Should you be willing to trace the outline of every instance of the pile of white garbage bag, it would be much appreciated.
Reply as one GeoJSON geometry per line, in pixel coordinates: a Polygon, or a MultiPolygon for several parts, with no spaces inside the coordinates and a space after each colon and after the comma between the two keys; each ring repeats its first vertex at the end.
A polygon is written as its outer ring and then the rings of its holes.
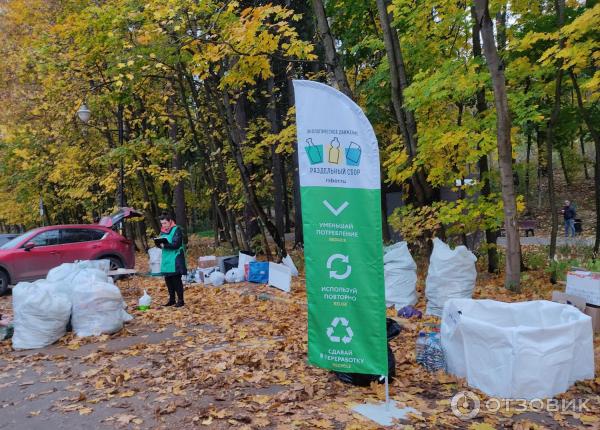
{"type": "Polygon", "coordinates": [[[471,298],[474,290],[477,276],[476,265],[477,257],[463,245],[452,249],[445,243],[436,237],[433,241],[434,246],[429,265],[425,292],[427,300],[426,314],[441,317],[445,303],[450,299],[457,298],[471,298]]]}
{"type": "Polygon", "coordinates": [[[383,258],[384,264],[385,296],[387,307],[394,306],[398,311],[406,306],[414,306],[418,299],[416,290],[417,276],[417,266],[411,255],[406,242],[402,241],[390,246],[384,248],[384,254],[383,258]]]}
{"type": "Polygon", "coordinates": [[[63,264],[49,271],[47,278],[33,282],[21,282],[13,288],[14,327],[13,348],[18,349],[40,348],[52,344],[64,335],[70,318],[73,329],[78,336],[91,336],[118,332],[126,322],[134,318],[125,311],[125,303],[119,290],[108,275],[109,267],[109,260],[97,260],[63,264]]]}

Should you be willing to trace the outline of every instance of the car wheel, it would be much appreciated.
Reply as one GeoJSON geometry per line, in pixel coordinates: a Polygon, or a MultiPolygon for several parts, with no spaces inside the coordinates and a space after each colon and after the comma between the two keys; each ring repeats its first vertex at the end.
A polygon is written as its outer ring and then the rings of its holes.
{"type": "Polygon", "coordinates": [[[8,293],[9,291],[9,280],[8,276],[4,271],[0,271],[0,296],[2,296],[8,293]]]}
{"type": "Polygon", "coordinates": [[[110,263],[110,267],[109,270],[112,271],[120,269],[118,268],[123,268],[124,266],[120,259],[116,257],[109,257],[103,259],[108,259],[110,263]]]}

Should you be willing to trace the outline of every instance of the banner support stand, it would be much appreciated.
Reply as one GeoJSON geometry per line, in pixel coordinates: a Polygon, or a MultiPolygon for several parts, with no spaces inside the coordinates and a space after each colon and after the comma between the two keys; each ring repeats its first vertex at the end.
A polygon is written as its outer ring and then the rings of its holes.
{"type": "Polygon", "coordinates": [[[394,424],[394,420],[403,419],[408,419],[407,415],[410,413],[421,415],[418,411],[412,407],[398,408],[395,403],[391,402],[389,394],[389,380],[388,376],[385,376],[385,403],[367,403],[359,405],[353,407],[352,410],[377,423],[383,426],[390,426],[394,424]]]}
{"type": "Polygon", "coordinates": [[[385,399],[386,407],[386,411],[388,411],[389,413],[390,407],[389,388],[389,379],[387,375],[385,377],[385,393],[386,401],[385,399]]]}

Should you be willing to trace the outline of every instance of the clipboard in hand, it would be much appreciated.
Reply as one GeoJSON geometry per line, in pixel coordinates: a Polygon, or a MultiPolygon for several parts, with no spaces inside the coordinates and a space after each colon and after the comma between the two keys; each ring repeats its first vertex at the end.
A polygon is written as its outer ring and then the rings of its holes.
{"type": "Polygon", "coordinates": [[[160,248],[162,248],[164,245],[169,243],[167,238],[163,237],[156,237],[153,239],[156,246],[160,248]]]}

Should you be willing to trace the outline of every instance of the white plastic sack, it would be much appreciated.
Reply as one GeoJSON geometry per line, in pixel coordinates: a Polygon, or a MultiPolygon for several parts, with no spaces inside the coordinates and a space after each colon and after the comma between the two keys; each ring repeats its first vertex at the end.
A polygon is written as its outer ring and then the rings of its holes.
{"type": "Polygon", "coordinates": [[[93,268],[86,268],[79,271],[64,280],[73,283],[73,288],[78,285],[88,283],[92,281],[106,282],[112,284],[113,282],[112,278],[107,275],[107,273],[102,270],[97,269],[93,268]]]}
{"type": "Polygon", "coordinates": [[[223,284],[225,280],[225,275],[219,271],[215,271],[210,274],[209,279],[209,284],[211,284],[214,286],[218,286],[223,285],[223,284]]]}
{"type": "Polygon", "coordinates": [[[53,282],[61,281],[79,271],[78,265],[75,263],[64,263],[60,265],[51,269],[46,276],[46,280],[53,282]]]}
{"type": "Polygon", "coordinates": [[[427,304],[426,313],[430,315],[441,316],[444,305],[446,301],[452,298],[471,298],[474,290],[477,275],[475,263],[477,259],[475,255],[464,246],[457,246],[453,251],[449,246],[436,237],[433,241],[434,245],[430,259],[425,292],[427,300],[427,304]]]}
{"type": "Polygon", "coordinates": [[[414,306],[418,299],[416,291],[417,273],[417,267],[415,262],[411,255],[406,242],[402,241],[388,247],[384,248],[384,269],[385,289],[386,307],[394,306],[398,310],[409,305],[414,306]]]}
{"type": "Polygon", "coordinates": [[[291,276],[297,277],[299,274],[298,270],[289,254],[284,258],[283,257],[282,264],[283,264],[289,268],[291,272],[291,276]]]}
{"type": "Polygon", "coordinates": [[[449,373],[466,378],[469,385],[479,389],[491,397],[532,399],[552,397],[567,390],[576,381],[594,377],[594,356],[591,318],[572,306],[546,301],[535,301],[515,303],[506,303],[489,300],[453,299],[447,302],[444,308],[441,335],[449,373]]]}
{"type": "Polygon", "coordinates": [[[79,261],[75,263],[78,268],[83,270],[84,269],[94,269],[99,270],[103,272],[108,276],[108,272],[110,271],[110,260],[106,259],[102,259],[100,260],[85,260],[79,261]]]}
{"type": "Polygon", "coordinates": [[[244,280],[244,271],[239,269],[240,268],[231,268],[225,275],[225,282],[230,283],[236,283],[243,282],[244,280]]]}
{"type": "Polygon", "coordinates": [[[154,274],[161,273],[161,268],[162,250],[157,247],[153,247],[148,250],[149,260],[150,272],[154,274]]]}
{"type": "Polygon", "coordinates": [[[58,291],[71,297],[73,288],[77,284],[87,281],[92,278],[112,283],[112,279],[108,275],[110,264],[110,260],[86,260],[73,263],[64,263],[50,270],[45,280],[55,283],[58,291]]]}
{"type": "Polygon", "coordinates": [[[141,308],[142,306],[147,307],[151,305],[152,299],[150,295],[148,295],[146,290],[144,288],[144,292],[143,295],[139,298],[138,303],[138,304],[141,308]]]}
{"type": "Polygon", "coordinates": [[[124,302],[119,289],[113,284],[92,278],[85,282],[79,283],[74,286],[72,296],[73,307],[72,312],[72,323],[73,329],[77,335],[81,337],[115,333],[123,327],[124,320],[130,319],[128,314],[124,310],[124,302]]]}
{"type": "Polygon", "coordinates": [[[13,290],[14,331],[12,342],[14,349],[26,349],[41,348],[52,344],[65,334],[71,311],[71,302],[67,296],[58,292],[54,283],[43,280],[32,283],[22,282],[17,284],[13,290]]]}

